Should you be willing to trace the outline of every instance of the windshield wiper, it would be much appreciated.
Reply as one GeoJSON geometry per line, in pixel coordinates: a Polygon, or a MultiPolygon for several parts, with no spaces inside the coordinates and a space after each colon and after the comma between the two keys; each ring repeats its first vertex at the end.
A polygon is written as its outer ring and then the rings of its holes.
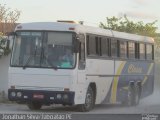
{"type": "Polygon", "coordinates": [[[27,61],[25,65],[23,65],[23,69],[25,69],[30,62],[30,61],[33,56],[32,55],[28,57],[30,58],[27,59],[27,61]]]}
{"type": "Polygon", "coordinates": [[[55,70],[57,70],[59,68],[53,64],[47,59],[47,62],[50,64],[48,65],[52,65],[50,66],[55,70]]]}
{"type": "Polygon", "coordinates": [[[30,62],[32,58],[35,58],[37,51],[37,46],[36,46],[34,51],[34,55],[30,55],[26,62],[26,63],[23,67],[24,70],[30,62]]]}

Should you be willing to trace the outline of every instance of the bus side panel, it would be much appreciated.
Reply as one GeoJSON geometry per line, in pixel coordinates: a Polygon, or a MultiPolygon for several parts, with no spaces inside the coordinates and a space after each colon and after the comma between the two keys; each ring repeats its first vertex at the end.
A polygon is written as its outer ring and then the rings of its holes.
{"type": "Polygon", "coordinates": [[[110,87],[110,89],[108,93],[102,103],[109,103],[107,102],[114,104],[118,102],[124,101],[127,97],[127,94],[129,86],[129,82],[132,81],[136,83],[137,82],[141,82],[142,86],[142,91],[141,98],[145,97],[151,94],[152,94],[154,85],[154,63],[141,61],[116,61],[115,64],[115,74],[113,78],[112,83],[110,87]]]}
{"type": "Polygon", "coordinates": [[[113,60],[109,60],[103,59],[97,60],[96,58],[94,59],[87,59],[86,62],[86,77],[87,77],[86,81],[87,85],[90,83],[95,83],[96,85],[96,104],[98,104],[102,103],[102,102],[105,98],[105,97],[108,93],[110,89],[111,84],[113,79],[114,69],[114,62],[113,60]]]}
{"type": "Polygon", "coordinates": [[[96,75],[94,76],[98,75],[96,76],[102,75],[106,76],[109,75],[113,75],[114,73],[114,61],[112,60],[98,59],[98,61],[95,57],[95,59],[87,59],[86,62],[86,74],[89,75],[96,75]]]}
{"type": "Polygon", "coordinates": [[[102,103],[102,102],[105,98],[105,97],[108,93],[110,89],[110,87],[112,83],[113,77],[106,77],[92,76],[88,76],[87,78],[88,80],[92,80],[92,82],[96,82],[96,91],[97,89],[96,96],[96,104],[98,104],[102,103]]]}
{"type": "Polygon", "coordinates": [[[127,99],[127,94],[129,86],[128,86],[130,81],[135,81],[133,82],[141,81],[143,84],[144,78],[146,81],[142,86],[141,98],[143,98],[147,96],[148,96],[153,93],[154,84],[153,79],[154,81],[154,77],[150,75],[151,76],[147,75],[149,76],[123,76],[119,77],[119,82],[117,90],[117,93],[116,97],[117,95],[117,100],[115,101],[119,102],[124,101],[127,99]]]}
{"type": "Polygon", "coordinates": [[[153,76],[154,70],[154,63],[141,61],[136,61],[134,62],[126,62],[123,68],[119,77],[118,76],[118,81],[116,97],[116,101],[122,101],[127,98],[127,94],[129,86],[129,82],[132,81],[135,83],[137,82],[141,82],[142,90],[141,94],[141,98],[148,96],[148,95],[152,94],[154,85],[154,74],[153,76]]]}

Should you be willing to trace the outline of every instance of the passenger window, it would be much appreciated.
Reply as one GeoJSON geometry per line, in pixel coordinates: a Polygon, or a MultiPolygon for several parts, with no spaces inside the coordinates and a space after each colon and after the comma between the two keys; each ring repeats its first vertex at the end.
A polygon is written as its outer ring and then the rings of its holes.
{"type": "Polygon", "coordinates": [[[90,55],[94,55],[95,57],[96,53],[96,43],[95,36],[89,35],[91,36],[87,36],[87,54],[90,55]]]}
{"type": "Polygon", "coordinates": [[[101,37],[95,37],[96,41],[96,55],[102,56],[101,55],[101,37]]]}
{"type": "Polygon", "coordinates": [[[107,38],[103,37],[101,41],[101,52],[102,56],[109,56],[109,38],[107,38]]]}
{"type": "Polygon", "coordinates": [[[134,42],[128,42],[128,57],[131,59],[135,59],[135,46],[134,42]]]}
{"type": "Polygon", "coordinates": [[[125,41],[120,41],[120,57],[122,58],[126,58],[127,56],[127,42],[125,41]]]}
{"type": "Polygon", "coordinates": [[[117,57],[117,51],[118,53],[117,46],[118,48],[117,44],[117,40],[111,40],[111,53],[112,57],[117,57]]]}
{"type": "Polygon", "coordinates": [[[146,56],[147,60],[152,60],[153,57],[152,52],[153,50],[152,45],[148,44],[146,46],[146,56]]]}
{"type": "Polygon", "coordinates": [[[144,60],[145,58],[145,44],[141,43],[140,44],[140,59],[144,60]]]}
{"type": "Polygon", "coordinates": [[[80,44],[79,49],[79,69],[83,70],[84,68],[85,70],[85,37],[82,33],[81,35],[80,33],[79,38],[80,43],[79,46],[80,44]]]}

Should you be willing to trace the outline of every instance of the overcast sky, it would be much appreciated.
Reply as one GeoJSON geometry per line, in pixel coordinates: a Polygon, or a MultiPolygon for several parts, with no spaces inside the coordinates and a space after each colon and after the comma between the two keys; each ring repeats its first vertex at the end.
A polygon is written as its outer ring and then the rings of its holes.
{"type": "Polygon", "coordinates": [[[12,9],[17,9],[21,11],[21,15],[19,21],[17,22],[34,22],[47,21],[66,20],[85,21],[85,24],[89,25],[98,26],[99,22],[104,22],[106,17],[108,17],[117,16],[115,17],[121,16],[125,14],[131,19],[136,21],[153,22],[154,20],[158,20],[157,26],[159,27],[159,32],[160,30],[160,0],[1,0],[0,4],[6,4],[6,7],[10,7],[12,9]]]}

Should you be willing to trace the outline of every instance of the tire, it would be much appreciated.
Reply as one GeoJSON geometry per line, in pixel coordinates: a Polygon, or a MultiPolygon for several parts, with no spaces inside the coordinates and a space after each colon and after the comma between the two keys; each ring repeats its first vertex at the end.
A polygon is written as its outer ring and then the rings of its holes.
{"type": "Polygon", "coordinates": [[[137,86],[130,86],[128,90],[127,97],[127,101],[122,103],[126,104],[124,105],[131,106],[135,106],[139,104],[140,98],[140,90],[139,86],[135,85],[137,86]]]}
{"type": "Polygon", "coordinates": [[[133,105],[135,106],[139,104],[140,98],[140,87],[136,85],[135,87],[134,96],[134,101],[133,105]]]}
{"type": "Polygon", "coordinates": [[[85,112],[89,111],[93,109],[95,104],[94,95],[94,93],[91,87],[89,86],[86,94],[85,103],[84,104],[78,105],[78,110],[81,112],[85,112]]]}
{"type": "Polygon", "coordinates": [[[42,105],[40,102],[30,102],[32,103],[28,103],[28,105],[27,105],[30,110],[37,110],[41,109],[42,105]]]}
{"type": "Polygon", "coordinates": [[[133,106],[134,104],[134,87],[132,87],[130,86],[128,90],[127,96],[127,100],[126,105],[129,106],[133,106]]]}

